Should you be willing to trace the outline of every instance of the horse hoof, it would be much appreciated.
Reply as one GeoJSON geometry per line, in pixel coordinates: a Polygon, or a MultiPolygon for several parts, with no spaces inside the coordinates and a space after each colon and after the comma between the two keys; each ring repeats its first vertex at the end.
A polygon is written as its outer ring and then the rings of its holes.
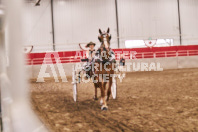
{"type": "Polygon", "coordinates": [[[101,110],[108,110],[108,107],[107,106],[103,106],[102,105],[101,110]]]}
{"type": "Polygon", "coordinates": [[[94,96],[93,98],[94,100],[98,100],[98,98],[94,96]]]}

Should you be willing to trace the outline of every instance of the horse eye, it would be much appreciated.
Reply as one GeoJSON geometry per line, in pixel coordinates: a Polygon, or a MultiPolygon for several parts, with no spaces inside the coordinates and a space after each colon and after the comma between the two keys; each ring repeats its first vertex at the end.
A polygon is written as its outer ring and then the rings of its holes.
{"type": "Polygon", "coordinates": [[[111,34],[109,37],[110,41],[111,39],[111,34]]]}

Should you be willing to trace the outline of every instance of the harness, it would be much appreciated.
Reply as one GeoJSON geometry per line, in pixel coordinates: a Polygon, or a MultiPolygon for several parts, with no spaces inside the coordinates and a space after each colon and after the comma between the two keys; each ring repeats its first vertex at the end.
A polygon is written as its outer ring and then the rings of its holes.
{"type": "MultiPolygon", "coordinates": [[[[107,49],[104,47],[108,47],[109,42],[110,44],[111,35],[109,36],[109,40],[107,40],[106,35],[110,35],[107,33],[102,33],[101,35],[103,36],[103,40],[102,41],[100,37],[98,37],[98,38],[101,43],[102,43],[100,48],[96,51],[95,55],[93,58],[92,55],[93,51],[89,51],[89,57],[92,57],[88,59],[90,60],[91,58],[91,61],[89,65],[88,64],[89,69],[91,67],[93,75],[94,73],[95,75],[94,66],[95,62],[104,64],[107,63],[116,63],[115,58],[115,54],[111,48],[110,47],[108,52],[107,49]],[[104,52],[105,51],[109,53],[109,57],[106,59],[102,59],[101,52],[102,48],[104,52]]],[[[90,72],[89,70],[88,72],[90,72]]]]}
{"type": "MultiPolygon", "coordinates": [[[[109,51],[109,58],[108,59],[104,59],[103,61],[101,54],[101,49],[98,49],[96,52],[94,59],[95,62],[99,62],[105,64],[106,62],[115,63],[115,54],[111,48],[109,51]]],[[[107,50],[105,48],[102,49],[107,50]]]]}

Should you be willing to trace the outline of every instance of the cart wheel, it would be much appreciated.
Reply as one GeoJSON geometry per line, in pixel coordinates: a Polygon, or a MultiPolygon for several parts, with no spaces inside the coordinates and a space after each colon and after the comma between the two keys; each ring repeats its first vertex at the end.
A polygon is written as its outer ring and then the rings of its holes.
{"type": "Polygon", "coordinates": [[[117,81],[115,75],[114,75],[112,79],[112,84],[111,88],[112,94],[113,99],[116,99],[117,91],[117,81]]]}
{"type": "Polygon", "coordinates": [[[77,99],[77,84],[78,84],[76,80],[77,79],[76,74],[75,68],[73,68],[72,77],[73,91],[73,98],[76,103],[77,99]]]}

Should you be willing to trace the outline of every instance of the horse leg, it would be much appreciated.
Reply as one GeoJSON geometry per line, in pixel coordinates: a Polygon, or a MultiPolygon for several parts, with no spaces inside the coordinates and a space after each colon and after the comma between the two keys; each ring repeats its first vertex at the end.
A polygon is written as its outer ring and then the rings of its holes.
{"type": "Polygon", "coordinates": [[[95,84],[94,82],[95,92],[94,100],[98,100],[97,95],[97,90],[98,86],[96,82],[95,84]]]}
{"type": "Polygon", "coordinates": [[[107,93],[107,101],[108,101],[111,94],[111,90],[112,82],[112,77],[110,77],[109,80],[109,85],[107,93]]]}
{"type": "MultiPolygon", "coordinates": [[[[103,94],[104,94],[106,94],[102,92],[106,90],[103,89],[103,85],[101,81],[99,84],[99,85],[101,92],[100,105],[103,105],[103,101],[104,103],[103,98],[103,94]]],[[[104,95],[104,96],[105,96],[106,95],[104,95]]]]}
{"type": "Polygon", "coordinates": [[[107,82],[103,82],[101,90],[101,99],[103,103],[102,104],[101,110],[102,109],[103,110],[107,110],[108,109],[106,101],[105,90],[105,89],[107,82]]]}

